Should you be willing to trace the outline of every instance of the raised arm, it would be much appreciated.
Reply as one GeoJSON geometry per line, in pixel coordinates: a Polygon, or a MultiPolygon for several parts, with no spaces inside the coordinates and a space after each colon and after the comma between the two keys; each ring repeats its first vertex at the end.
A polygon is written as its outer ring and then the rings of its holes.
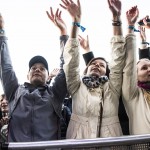
{"type": "Polygon", "coordinates": [[[115,94],[118,95],[118,99],[119,99],[121,91],[122,83],[122,74],[125,61],[125,53],[124,46],[125,40],[122,34],[122,30],[121,13],[121,5],[122,7],[121,1],[117,0],[108,0],[108,5],[110,10],[112,14],[112,19],[113,37],[111,39],[111,50],[112,48],[111,56],[110,67],[110,72],[109,77],[110,85],[114,91],[115,94]]]}
{"type": "Polygon", "coordinates": [[[148,15],[142,19],[138,21],[138,25],[139,24],[145,28],[150,29],[150,19],[148,15]]]}
{"type": "Polygon", "coordinates": [[[146,31],[145,27],[141,26],[139,26],[139,29],[140,33],[139,31],[140,41],[140,45],[141,45],[139,49],[139,59],[146,58],[150,59],[150,56],[149,51],[150,53],[148,45],[150,43],[147,43],[146,32],[146,31]]]}
{"type": "Polygon", "coordinates": [[[89,63],[92,58],[94,58],[94,54],[93,53],[90,49],[89,38],[87,34],[86,39],[84,38],[80,35],[78,35],[79,43],[80,41],[80,46],[82,47],[83,51],[83,58],[85,62],[86,65],[89,63]]]}
{"type": "Polygon", "coordinates": [[[116,35],[122,35],[122,28],[121,23],[122,25],[121,20],[121,1],[117,0],[116,1],[112,0],[108,0],[108,5],[110,10],[112,14],[112,21],[113,29],[113,33],[114,37],[116,35]]]}
{"type": "Polygon", "coordinates": [[[18,80],[14,71],[13,68],[9,52],[7,42],[7,37],[5,36],[4,25],[4,21],[2,16],[0,14],[0,32],[1,30],[0,39],[0,76],[3,89],[8,101],[10,101],[13,96],[13,95],[17,89],[19,85],[18,84],[18,80]]]}
{"type": "Polygon", "coordinates": [[[60,70],[59,68],[55,68],[50,72],[48,82],[49,80],[48,84],[50,84],[51,80],[58,75],[58,74],[60,70]]]}
{"type": "Polygon", "coordinates": [[[50,11],[48,11],[50,12],[46,11],[47,15],[50,20],[60,31],[60,35],[67,35],[67,28],[66,24],[62,18],[61,16],[62,12],[58,9],[56,10],[55,15],[52,8],[53,7],[50,7],[50,11]]]}
{"type": "Polygon", "coordinates": [[[61,0],[63,4],[60,4],[60,6],[66,10],[67,10],[70,15],[72,19],[72,25],[70,35],[70,37],[65,47],[64,54],[64,61],[65,59],[64,69],[66,77],[67,84],[68,90],[71,95],[76,92],[79,87],[80,83],[80,79],[79,64],[79,57],[80,59],[79,52],[79,46],[78,33],[80,28],[77,25],[77,24],[80,25],[81,19],[81,9],[80,2],[81,1],[77,0],[77,4],[76,4],[71,0],[70,1],[66,0],[61,0]]]}
{"type": "Polygon", "coordinates": [[[52,89],[55,94],[55,95],[59,96],[59,97],[62,101],[65,96],[67,92],[66,84],[66,80],[63,68],[64,61],[63,56],[64,49],[67,39],[68,41],[67,29],[66,25],[63,19],[62,18],[61,14],[62,14],[60,10],[58,8],[55,13],[54,15],[53,9],[54,8],[50,7],[50,12],[46,11],[48,17],[53,24],[59,29],[60,33],[60,47],[61,51],[60,62],[60,69],[55,68],[50,74],[49,79],[50,79],[49,81],[49,85],[51,81],[51,78],[55,76],[54,82],[51,84],[54,86],[51,86],[52,89]]]}
{"type": "Polygon", "coordinates": [[[126,16],[128,25],[127,33],[128,31],[128,33],[126,37],[126,42],[125,46],[126,52],[126,59],[125,66],[123,72],[123,81],[122,92],[123,98],[126,102],[131,100],[135,95],[137,91],[137,77],[136,62],[137,64],[136,55],[137,48],[136,45],[136,38],[134,32],[134,27],[136,22],[139,15],[139,11],[137,7],[138,6],[134,6],[126,12],[126,16]]]}
{"type": "Polygon", "coordinates": [[[68,11],[72,19],[73,26],[72,26],[70,34],[70,38],[77,38],[78,34],[79,27],[75,24],[73,23],[77,23],[80,24],[81,20],[81,11],[80,2],[81,1],[77,0],[77,4],[76,4],[71,0],[70,1],[66,0],[61,0],[63,4],[64,5],[60,4],[60,6],[68,11]]]}
{"type": "Polygon", "coordinates": [[[61,62],[60,64],[60,68],[63,68],[64,61],[63,54],[65,45],[69,37],[67,34],[67,28],[66,24],[61,15],[62,15],[62,13],[58,8],[56,11],[54,16],[53,8],[51,6],[50,8],[50,12],[46,11],[48,17],[53,24],[59,29],[60,33],[60,46],[61,54],[60,58],[61,62]]]}

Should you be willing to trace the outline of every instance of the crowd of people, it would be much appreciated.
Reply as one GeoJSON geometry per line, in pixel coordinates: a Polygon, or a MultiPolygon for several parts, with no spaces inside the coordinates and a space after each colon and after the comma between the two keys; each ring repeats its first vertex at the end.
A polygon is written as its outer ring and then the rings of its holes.
{"type": "Polygon", "coordinates": [[[111,53],[111,61],[107,63],[107,59],[100,56],[95,57],[90,48],[90,44],[88,36],[84,38],[79,34],[79,30],[86,30],[81,24],[82,16],[82,10],[80,0],[76,3],[72,0],[61,0],[60,6],[66,11],[72,19],[72,25],[69,34],[67,32],[67,26],[61,15],[62,12],[58,8],[55,13],[52,7],[46,13],[51,23],[53,23],[60,32],[60,68],[56,68],[51,72],[49,72],[49,66],[46,59],[42,56],[38,55],[33,57],[29,60],[29,70],[27,74],[28,81],[23,84],[19,83],[12,65],[7,42],[7,38],[5,34],[3,17],[0,15],[0,56],[1,72],[0,76],[4,94],[1,95],[0,106],[0,115],[1,141],[14,142],[23,142],[44,141],[66,139],[88,139],[93,138],[116,137],[126,135],[150,134],[150,56],[148,44],[146,37],[146,31],[150,29],[150,24],[148,15],[138,21],[139,11],[138,6],[134,6],[126,12],[127,28],[127,34],[124,36],[122,28],[122,2],[119,0],[108,0],[108,7],[112,16],[112,37],[110,41],[111,53]],[[83,57],[86,67],[81,76],[80,71],[80,48],[84,49],[83,57]],[[141,47],[137,49],[136,36],[139,35],[141,42],[141,47]],[[135,30],[135,23],[139,22],[139,29],[135,30]],[[136,54],[139,49],[139,60],[136,59],[136,54]],[[136,30],[139,33],[135,34],[136,30]]]}

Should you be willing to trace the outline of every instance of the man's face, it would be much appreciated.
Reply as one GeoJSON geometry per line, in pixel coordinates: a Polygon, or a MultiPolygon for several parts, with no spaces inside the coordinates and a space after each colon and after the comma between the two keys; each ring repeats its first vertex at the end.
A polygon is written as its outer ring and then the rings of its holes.
{"type": "Polygon", "coordinates": [[[93,61],[88,68],[87,73],[87,75],[93,76],[97,76],[100,77],[106,74],[106,62],[105,61],[100,59],[97,59],[93,61]]]}
{"type": "Polygon", "coordinates": [[[140,60],[140,61],[137,65],[137,69],[138,81],[143,82],[145,82],[150,81],[150,60],[146,59],[144,59],[140,60]]]}
{"type": "Polygon", "coordinates": [[[48,79],[48,71],[47,70],[42,63],[35,63],[30,69],[28,73],[28,77],[27,75],[29,81],[31,81],[29,82],[35,86],[41,86],[45,85],[48,79]]]}

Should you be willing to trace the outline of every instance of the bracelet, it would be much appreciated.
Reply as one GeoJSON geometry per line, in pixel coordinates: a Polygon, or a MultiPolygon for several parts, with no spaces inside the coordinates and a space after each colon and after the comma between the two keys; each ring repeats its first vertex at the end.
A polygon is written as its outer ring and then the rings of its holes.
{"type": "Polygon", "coordinates": [[[0,34],[4,34],[6,32],[2,29],[0,29],[0,34]]]}
{"type": "Polygon", "coordinates": [[[142,42],[141,43],[141,44],[145,44],[149,45],[149,43],[145,41],[144,41],[142,42]]]}
{"type": "Polygon", "coordinates": [[[87,29],[79,24],[81,23],[75,22],[71,23],[75,26],[79,27],[82,31],[83,32],[87,29]]]}
{"type": "Polygon", "coordinates": [[[111,20],[113,21],[112,25],[115,26],[121,26],[122,22],[121,24],[121,21],[117,21],[111,20]]]}
{"type": "Polygon", "coordinates": [[[135,27],[131,25],[130,25],[127,27],[135,32],[141,32],[139,30],[135,29],[135,27]]]}

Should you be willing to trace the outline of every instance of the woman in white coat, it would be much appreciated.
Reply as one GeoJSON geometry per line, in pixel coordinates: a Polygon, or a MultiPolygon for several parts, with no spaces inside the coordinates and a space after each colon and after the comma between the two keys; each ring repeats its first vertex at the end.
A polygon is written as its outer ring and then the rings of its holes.
{"type": "MultiPolygon", "coordinates": [[[[140,59],[137,63],[136,56],[137,49],[136,47],[136,43],[135,38],[132,43],[127,42],[127,54],[125,68],[124,67],[123,82],[122,93],[126,110],[128,114],[129,120],[129,124],[130,134],[133,135],[146,134],[150,134],[150,60],[148,59],[140,59]],[[129,49],[128,45],[129,46],[131,47],[129,49]]],[[[145,22],[143,27],[150,29],[150,23],[147,23],[146,18],[146,16],[144,19],[139,21],[145,22]]],[[[130,18],[130,12],[128,12],[127,15],[127,19],[130,18]]],[[[131,26],[135,27],[134,26],[133,22],[130,22],[131,26]]],[[[135,32],[132,29],[131,32],[135,32]]]]}
{"type": "MultiPolygon", "coordinates": [[[[72,113],[70,122],[67,131],[67,138],[80,139],[102,137],[108,137],[121,136],[122,132],[119,121],[118,116],[118,107],[122,84],[122,74],[125,62],[125,56],[124,45],[125,40],[122,35],[121,18],[121,2],[118,0],[114,1],[110,0],[108,1],[109,7],[112,12],[113,16],[113,33],[114,35],[111,40],[112,52],[112,60],[110,64],[110,69],[109,80],[107,80],[106,69],[108,64],[104,58],[100,57],[95,58],[90,61],[84,73],[83,77],[80,77],[79,64],[80,63],[79,58],[80,58],[79,49],[80,47],[78,39],[78,31],[81,27],[81,10],[80,1],[78,0],[76,5],[72,0],[62,0],[63,4],[59,4],[68,11],[72,18],[73,23],[70,35],[65,47],[64,54],[64,60],[65,62],[64,67],[64,71],[65,71],[68,90],[72,98],[72,113]]],[[[128,39],[132,38],[129,35],[128,39]]]]}

